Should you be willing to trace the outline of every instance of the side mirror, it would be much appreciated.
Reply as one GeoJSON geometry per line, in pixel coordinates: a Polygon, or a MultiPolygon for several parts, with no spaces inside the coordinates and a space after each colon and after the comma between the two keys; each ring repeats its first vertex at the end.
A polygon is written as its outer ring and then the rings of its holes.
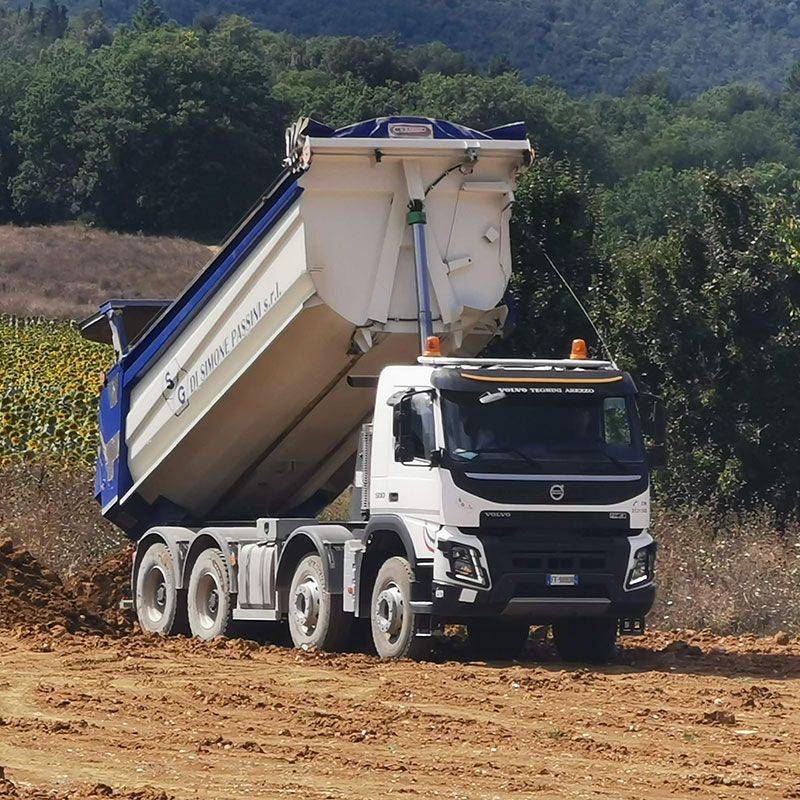
{"type": "Polygon", "coordinates": [[[386,402],[388,406],[395,407],[399,404],[405,399],[409,396],[409,390],[404,389],[395,392],[388,398],[386,402]]]}
{"type": "Polygon", "coordinates": [[[394,393],[387,401],[388,405],[394,408],[393,419],[393,433],[395,441],[394,451],[395,461],[406,464],[419,459],[427,461],[431,460],[431,454],[426,451],[428,445],[424,442],[425,432],[418,430],[421,424],[419,411],[413,408],[413,399],[420,395],[429,394],[429,390],[412,389],[394,393]]]}

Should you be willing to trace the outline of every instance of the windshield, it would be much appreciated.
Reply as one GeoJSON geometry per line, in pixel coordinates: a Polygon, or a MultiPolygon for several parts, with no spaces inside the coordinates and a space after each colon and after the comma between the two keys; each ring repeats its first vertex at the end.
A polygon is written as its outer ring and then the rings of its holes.
{"type": "Polygon", "coordinates": [[[510,393],[495,402],[481,403],[477,393],[444,390],[441,394],[447,454],[456,463],[480,462],[482,468],[496,464],[499,470],[507,471],[508,462],[517,462],[513,468],[519,470],[521,463],[525,472],[549,472],[556,464],[560,471],[602,473],[626,472],[629,465],[641,465],[644,455],[633,398],[593,394],[557,395],[510,393]]]}

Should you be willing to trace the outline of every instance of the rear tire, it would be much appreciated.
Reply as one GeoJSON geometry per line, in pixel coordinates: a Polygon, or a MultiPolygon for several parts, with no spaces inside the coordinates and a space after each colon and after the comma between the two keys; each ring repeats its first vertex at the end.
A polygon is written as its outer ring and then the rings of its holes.
{"type": "Polygon", "coordinates": [[[139,625],[143,631],[167,635],[187,632],[182,594],[177,590],[177,578],[175,566],[169,548],[162,542],[155,542],[145,551],[137,568],[135,580],[135,606],[139,625]]]}
{"type": "Polygon", "coordinates": [[[394,556],[384,562],[378,572],[372,593],[370,619],[373,640],[377,653],[381,658],[390,659],[408,658],[417,660],[422,659],[429,653],[432,642],[431,637],[417,637],[418,622],[417,615],[412,612],[410,608],[413,573],[409,563],[405,558],[394,556]]]}
{"type": "Polygon", "coordinates": [[[568,662],[580,662],[599,665],[610,661],[614,653],[617,636],[617,619],[580,619],[578,620],[563,620],[552,624],[553,639],[560,658],[568,662]]]}
{"type": "Polygon", "coordinates": [[[470,648],[475,656],[482,660],[513,660],[521,653],[527,642],[530,630],[529,621],[523,620],[496,618],[480,618],[471,620],[467,624],[468,636],[470,648]]]}
{"type": "Polygon", "coordinates": [[[233,600],[230,591],[230,577],[224,555],[220,549],[209,548],[199,554],[193,565],[189,582],[187,601],[189,627],[193,636],[205,640],[227,635],[232,622],[233,600]]]}
{"type": "Polygon", "coordinates": [[[343,610],[341,596],[329,594],[321,557],[314,554],[304,557],[297,566],[290,586],[288,617],[290,635],[295,646],[304,649],[313,647],[327,651],[339,651],[345,649],[353,616],[343,610]]]}

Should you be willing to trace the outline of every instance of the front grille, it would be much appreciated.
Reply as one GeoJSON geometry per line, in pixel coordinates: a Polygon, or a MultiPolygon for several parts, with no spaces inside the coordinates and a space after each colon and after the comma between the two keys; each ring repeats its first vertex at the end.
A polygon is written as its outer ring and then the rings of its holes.
{"type": "Polygon", "coordinates": [[[511,553],[511,563],[514,570],[557,572],[571,573],[592,571],[599,572],[607,572],[607,558],[604,552],[545,553],[529,550],[521,550],[513,549],[511,553]]]}

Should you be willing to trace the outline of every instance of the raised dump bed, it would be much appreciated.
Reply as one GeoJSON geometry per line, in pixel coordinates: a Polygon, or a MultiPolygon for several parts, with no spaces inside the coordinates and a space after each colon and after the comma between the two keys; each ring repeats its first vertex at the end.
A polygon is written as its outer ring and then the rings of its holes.
{"type": "Polygon", "coordinates": [[[412,363],[419,353],[414,244],[407,217],[410,200],[424,198],[433,326],[445,353],[476,355],[504,322],[503,298],[511,272],[508,224],[516,175],[530,163],[531,152],[521,124],[483,133],[447,123],[417,118],[389,118],[362,123],[336,131],[305,119],[287,131],[287,166],[262,201],[181,296],[163,310],[153,303],[135,313],[155,315],[155,320],[129,348],[124,331],[125,303],[110,303],[86,325],[86,335],[99,339],[98,317],[108,318],[120,359],[109,373],[101,401],[97,494],[105,514],[134,537],[155,523],[310,514],[350,483],[360,427],[370,413],[373,393],[348,386],[347,375],[375,375],[387,364],[412,363]]]}

